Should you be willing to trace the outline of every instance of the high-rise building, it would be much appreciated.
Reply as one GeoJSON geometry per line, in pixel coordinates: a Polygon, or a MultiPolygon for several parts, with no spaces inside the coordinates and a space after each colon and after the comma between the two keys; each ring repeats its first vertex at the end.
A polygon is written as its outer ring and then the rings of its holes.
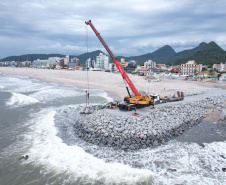
{"type": "Polygon", "coordinates": [[[148,69],[152,68],[156,68],[156,62],[152,61],[153,60],[149,60],[145,62],[144,63],[144,68],[150,68],[148,69]]]}
{"type": "Polygon", "coordinates": [[[96,57],[95,69],[96,68],[104,69],[109,68],[109,64],[110,60],[109,56],[106,55],[102,53],[100,53],[99,56],[96,57]]]}
{"type": "Polygon", "coordinates": [[[64,64],[67,65],[68,65],[69,61],[69,55],[66,55],[64,64]]]}
{"type": "Polygon", "coordinates": [[[79,59],[77,57],[73,57],[75,58],[72,58],[70,62],[68,64],[68,68],[74,68],[79,65],[79,59]]]}
{"type": "MultiPolygon", "coordinates": [[[[50,63],[52,63],[48,60],[44,60],[36,59],[38,60],[34,60],[32,64],[34,66],[32,67],[39,68],[50,68],[50,63]]],[[[57,63],[55,62],[56,63],[52,65],[54,65],[57,63]]]]}
{"type": "Polygon", "coordinates": [[[90,58],[86,60],[86,68],[94,68],[95,66],[94,67],[95,61],[92,59],[90,58]]]}
{"type": "Polygon", "coordinates": [[[96,56],[96,61],[94,65],[94,69],[95,68],[99,69],[100,67],[100,57],[98,56],[96,56]]]}
{"type": "Polygon", "coordinates": [[[48,57],[48,62],[49,60],[51,64],[52,63],[54,65],[56,65],[56,62],[58,62],[62,59],[59,57],[50,57],[49,59],[48,57]]]}

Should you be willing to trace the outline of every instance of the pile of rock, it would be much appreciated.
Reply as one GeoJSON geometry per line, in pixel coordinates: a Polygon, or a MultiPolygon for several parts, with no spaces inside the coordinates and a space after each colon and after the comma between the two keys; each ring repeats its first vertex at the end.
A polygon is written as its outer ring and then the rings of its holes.
{"type": "MultiPolygon", "coordinates": [[[[205,94],[207,90],[201,90],[203,91],[191,92],[185,92],[184,94],[185,98],[187,96],[192,96],[196,95],[205,94]]],[[[176,94],[176,93],[175,92],[175,94],[176,94]]]]}
{"type": "Polygon", "coordinates": [[[225,107],[222,103],[226,98],[226,94],[221,96],[208,98],[199,101],[188,103],[182,103],[172,106],[166,106],[156,110],[151,110],[149,114],[138,117],[133,117],[129,116],[125,117],[120,117],[114,116],[102,111],[98,111],[87,117],[87,119],[79,121],[77,126],[78,130],[78,135],[82,138],[88,142],[99,145],[104,145],[117,147],[123,149],[137,149],[151,147],[156,146],[169,140],[181,134],[186,130],[191,127],[199,123],[205,115],[205,109],[222,109],[225,107]]]}

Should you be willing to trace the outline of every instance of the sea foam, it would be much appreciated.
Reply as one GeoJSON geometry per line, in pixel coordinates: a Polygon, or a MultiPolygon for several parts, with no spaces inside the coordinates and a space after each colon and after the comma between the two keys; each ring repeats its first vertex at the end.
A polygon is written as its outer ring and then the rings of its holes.
{"type": "Polygon", "coordinates": [[[36,99],[22,94],[16,93],[12,93],[12,95],[8,101],[6,103],[7,106],[10,106],[16,108],[16,107],[20,107],[32,104],[34,104],[40,102],[36,99]]]}
{"type": "Polygon", "coordinates": [[[57,136],[57,130],[54,124],[54,117],[57,111],[51,110],[44,110],[39,113],[38,119],[34,119],[31,128],[32,131],[27,137],[33,144],[29,151],[29,156],[32,156],[32,164],[41,165],[46,167],[46,171],[53,170],[57,173],[65,173],[69,175],[71,180],[75,181],[80,178],[83,183],[87,183],[100,182],[106,184],[136,184],[142,182],[152,182],[152,173],[150,170],[142,169],[136,169],[124,164],[116,163],[108,163],[101,159],[97,158],[90,154],[85,152],[81,147],[75,146],[68,146],[67,144],[63,143],[62,139],[57,136]]]}
{"type": "Polygon", "coordinates": [[[30,95],[32,97],[39,100],[40,102],[44,103],[56,100],[57,99],[65,97],[71,97],[84,95],[85,93],[77,91],[73,89],[61,88],[56,88],[52,87],[52,88],[45,89],[41,89],[41,90],[30,95]]]}

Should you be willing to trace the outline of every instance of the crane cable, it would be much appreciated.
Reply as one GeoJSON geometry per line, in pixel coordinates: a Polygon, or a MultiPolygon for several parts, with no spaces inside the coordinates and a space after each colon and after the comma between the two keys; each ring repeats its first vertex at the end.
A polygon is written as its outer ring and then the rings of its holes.
{"type": "MultiPolygon", "coordinates": [[[[89,83],[88,68],[88,63],[87,61],[86,76],[86,108],[87,106],[87,102],[89,106],[89,83]]],[[[86,33],[85,36],[86,38],[85,37],[86,43],[86,60],[88,60],[88,27],[89,26],[85,25],[86,29],[86,33]]],[[[86,62],[85,60],[85,64],[86,66],[86,62]]]]}

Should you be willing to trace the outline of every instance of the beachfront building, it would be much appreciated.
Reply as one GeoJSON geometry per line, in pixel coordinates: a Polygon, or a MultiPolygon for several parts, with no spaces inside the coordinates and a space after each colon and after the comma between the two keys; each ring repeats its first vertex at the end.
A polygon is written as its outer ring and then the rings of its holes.
{"type": "Polygon", "coordinates": [[[121,58],[121,63],[124,63],[125,62],[125,58],[121,58]]]}
{"type": "Polygon", "coordinates": [[[171,66],[167,69],[170,71],[173,73],[175,73],[180,74],[181,72],[181,66],[171,66]],[[173,71],[174,72],[172,72],[172,71],[173,71]]]}
{"type": "Polygon", "coordinates": [[[96,56],[96,61],[94,65],[94,68],[98,68],[103,70],[104,69],[110,68],[109,67],[110,60],[109,56],[106,55],[102,53],[100,53],[99,56],[96,56]]]}
{"type": "Polygon", "coordinates": [[[226,61],[225,64],[221,63],[219,64],[215,64],[213,65],[213,69],[215,69],[219,71],[220,72],[226,71],[226,61]]]}
{"type": "Polygon", "coordinates": [[[38,68],[50,68],[50,63],[52,63],[48,60],[44,60],[36,59],[38,60],[34,60],[32,64],[33,67],[38,68]]]}
{"type": "Polygon", "coordinates": [[[115,64],[114,63],[110,63],[109,66],[109,70],[112,72],[117,70],[117,68],[115,64]]]}
{"type": "Polygon", "coordinates": [[[146,76],[148,73],[149,75],[150,69],[148,68],[141,68],[137,70],[138,75],[141,76],[146,76]]]}
{"type": "Polygon", "coordinates": [[[38,68],[54,68],[56,65],[60,67],[58,67],[59,69],[62,64],[61,63],[61,58],[59,57],[51,57],[49,58],[47,59],[49,60],[42,60],[38,59],[33,61],[32,64],[33,67],[38,68]]]}
{"type": "MultiPolygon", "coordinates": [[[[66,57],[60,58],[61,59],[61,66],[68,66],[69,61],[70,63],[69,59],[69,55],[64,56],[66,57]]],[[[50,57],[53,58],[58,58],[60,57],[50,57]]]]}
{"type": "Polygon", "coordinates": [[[125,61],[125,58],[121,58],[121,62],[120,62],[123,68],[127,68],[128,66],[128,62],[125,61]]]}
{"type": "Polygon", "coordinates": [[[156,68],[160,71],[167,71],[168,70],[165,64],[156,64],[156,68]]]}
{"type": "Polygon", "coordinates": [[[68,64],[68,68],[71,69],[75,69],[77,65],[78,67],[79,63],[79,59],[77,57],[73,57],[75,58],[72,58],[70,62],[68,64]]]}
{"type": "Polygon", "coordinates": [[[149,69],[149,74],[146,75],[154,75],[159,74],[159,70],[155,67],[149,69]]]}
{"type": "Polygon", "coordinates": [[[86,69],[90,68],[94,68],[95,66],[95,61],[91,58],[90,58],[86,60],[86,65],[85,63],[86,69]]]}
{"type": "Polygon", "coordinates": [[[75,63],[77,67],[79,64],[79,59],[76,57],[74,57],[74,59],[73,57],[69,63],[75,63]]]}
{"type": "Polygon", "coordinates": [[[202,71],[202,64],[198,64],[193,60],[188,61],[186,64],[181,64],[181,74],[184,75],[193,75],[200,74],[202,71]]]}
{"type": "Polygon", "coordinates": [[[102,59],[98,56],[97,55],[96,60],[94,64],[94,68],[99,69],[100,69],[100,59],[102,59]]]}
{"type": "Polygon", "coordinates": [[[129,60],[128,63],[128,67],[131,68],[135,68],[136,66],[136,61],[134,60],[129,60]]]}
{"type": "Polygon", "coordinates": [[[153,60],[149,60],[145,62],[144,63],[144,68],[150,68],[148,69],[152,68],[156,68],[156,62],[152,61],[153,60]]]}
{"type": "Polygon", "coordinates": [[[59,57],[52,57],[48,58],[48,61],[53,64],[56,65],[56,62],[60,62],[61,60],[61,58],[59,57]]]}
{"type": "Polygon", "coordinates": [[[62,67],[62,58],[60,61],[56,61],[56,69],[61,69],[62,67]]]}
{"type": "Polygon", "coordinates": [[[64,61],[64,65],[68,65],[69,61],[69,55],[66,55],[66,57],[62,58],[64,61]]]}

